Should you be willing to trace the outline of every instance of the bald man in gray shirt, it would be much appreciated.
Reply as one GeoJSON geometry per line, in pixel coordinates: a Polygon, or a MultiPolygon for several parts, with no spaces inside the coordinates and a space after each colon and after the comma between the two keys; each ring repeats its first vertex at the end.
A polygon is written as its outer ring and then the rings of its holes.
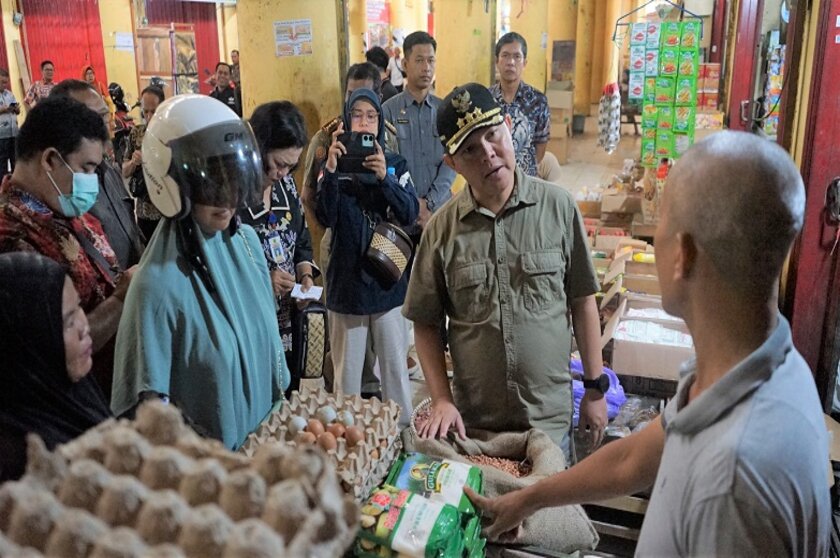
{"type": "Polygon", "coordinates": [[[693,146],[675,166],[668,180],[655,239],[657,265],[665,310],[684,319],[694,339],[697,359],[685,364],[676,394],[661,417],[640,432],[607,445],[571,469],[491,501],[468,491],[468,496],[494,520],[487,533],[493,538],[514,539],[524,518],[545,507],[597,501],[654,487],[637,546],[638,556],[827,556],[831,515],[828,485],[828,438],[811,370],[793,345],[789,323],[778,312],[778,281],[788,250],[803,224],[805,196],[802,180],[792,160],[779,146],[747,133],[720,132],[693,146]]]}

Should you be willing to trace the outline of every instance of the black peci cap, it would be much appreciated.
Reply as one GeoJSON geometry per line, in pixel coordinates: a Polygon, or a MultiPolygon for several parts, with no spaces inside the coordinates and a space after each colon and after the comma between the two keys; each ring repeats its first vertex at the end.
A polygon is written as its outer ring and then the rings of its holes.
{"type": "Polygon", "coordinates": [[[505,119],[501,108],[487,88],[477,83],[469,83],[454,88],[452,92],[442,101],[437,114],[437,128],[446,152],[451,155],[455,153],[469,134],[476,129],[499,124],[505,119]]]}

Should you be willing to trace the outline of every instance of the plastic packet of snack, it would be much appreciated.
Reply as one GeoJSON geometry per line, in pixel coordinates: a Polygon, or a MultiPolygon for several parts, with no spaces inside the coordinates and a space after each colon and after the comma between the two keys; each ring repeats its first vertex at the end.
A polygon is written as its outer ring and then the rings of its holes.
{"type": "Polygon", "coordinates": [[[680,134],[674,133],[674,158],[681,157],[688,149],[693,143],[693,134],[680,134]]]}
{"type": "Polygon", "coordinates": [[[673,133],[669,130],[658,130],[655,145],[656,146],[655,151],[657,158],[671,158],[673,151],[673,133]]]}
{"type": "Polygon", "coordinates": [[[645,54],[645,75],[648,77],[655,77],[659,75],[659,47],[651,49],[647,48],[645,54]]]}
{"type": "Polygon", "coordinates": [[[655,99],[656,77],[645,77],[645,85],[643,101],[646,104],[655,104],[655,99]]]}
{"type": "Polygon", "coordinates": [[[393,465],[386,479],[386,484],[421,495],[434,501],[452,505],[462,513],[477,514],[476,509],[463,491],[464,487],[468,486],[478,493],[482,493],[483,476],[480,468],[463,463],[428,456],[415,452],[401,454],[393,465]]]}
{"type": "Polygon", "coordinates": [[[662,48],[659,57],[659,76],[676,76],[678,71],[679,54],[679,50],[675,48],[662,48]]]}
{"type": "Polygon", "coordinates": [[[630,74],[628,86],[628,99],[636,99],[640,100],[644,98],[645,86],[645,79],[644,72],[631,72],[630,74]]]}
{"type": "Polygon", "coordinates": [[[632,23],[630,33],[630,45],[635,46],[639,45],[644,46],[646,43],[647,37],[646,30],[647,24],[644,22],[640,22],[636,23],[632,23]]]}
{"type": "Polygon", "coordinates": [[[683,76],[696,77],[699,73],[699,54],[697,50],[680,50],[679,53],[678,76],[683,76]]]}
{"type": "Polygon", "coordinates": [[[697,100],[697,79],[694,77],[681,77],[676,80],[676,85],[674,97],[674,105],[679,106],[696,106],[697,100]]]}
{"type": "Polygon", "coordinates": [[[680,46],[681,33],[682,31],[680,22],[666,22],[661,25],[660,38],[660,43],[663,48],[670,47],[675,48],[680,46]]]}
{"type": "Polygon", "coordinates": [[[641,155],[641,164],[646,167],[656,167],[658,163],[658,159],[656,153],[656,141],[655,140],[642,140],[641,155]]]}
{"type": "Polygon", "coordinates": [[[645,70],[645,58],[646,50],[643,44],[638,46],[631,46],[630,50],[629,67],[631,72],[640,72],[645,70]]]}
{"type": "Polygon", "coordinates": [[[675,88],[675,79],[672,77],[656,77],[655,100],[657,106],[666,106],[674,104],[675,88]]]}
{"type": "Polygon", "coordinates": [[[656,136],[656,127],[642,127],[642,140],[654,140],[655,142],[656,136]]]}
{"type": "Polygon", "coordinates": [[[684,49],[697,49],[700,43],[701,23],[700,21],[693,20],[691,21],[686,21],[682,22],[680,47],[684,49]]]}
{"type": "Polygon", "coordinates": [[[659,48],[660,44],[661,30],[661,25],[658,23],[648,23],[646,29],[646,44],[647,48],[659,48]]]}
{"type": "Polygon", "coordinates": [[[658,106],[651,104],[644,104],[642,111],[642,124],[643,128],[654,128],[657,126],[658,112],[658,106]]]}
{"type": "Polygon", "coordinates": [[[677,133],[693,134],[694,132],[696,121],[696,107],[681,106],[674,109],[674,123],[673,130],[677,133]]]}
{"type": "Polygon", "coordinates": [[[674,107],[670,106],[661,106],[658,111],[657,124],[657,129],[662,130],[672,130],[674,125],[674,107]]]}

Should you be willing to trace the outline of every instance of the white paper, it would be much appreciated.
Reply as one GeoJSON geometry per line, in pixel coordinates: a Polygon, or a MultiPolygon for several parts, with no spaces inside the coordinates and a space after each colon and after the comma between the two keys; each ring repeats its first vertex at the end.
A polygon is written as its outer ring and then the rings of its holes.
{"type": "Polygon", "coordinates": [[[296,283],[291,293],[291,297],[302,300],[320,300],[323,288],[315,285],[311,286],[309,290],[305,292],[302,291],[302,284],[296,283]]]}
{"type": "Polygon", "coordinates": [[[116,32],[115,35],[115,48],[116,50],[132,52],[134,51],[134,44],[133,37],[132,33],[116,32]]]}
{"type": "Polygon", "coordinates": [[[637,320],[624,320],[619,323],[614,335],[614,339],[673,346],[690,348],[694,345],[691,336],[680,331],[654,322],[641,321],[637,320]]]}

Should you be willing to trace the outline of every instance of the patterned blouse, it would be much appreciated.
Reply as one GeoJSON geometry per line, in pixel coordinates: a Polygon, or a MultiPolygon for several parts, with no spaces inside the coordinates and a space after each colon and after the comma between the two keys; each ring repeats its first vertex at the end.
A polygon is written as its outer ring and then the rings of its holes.
{"type": "Polygon", "coordinates": [[[506,103],[499,83],[494,84],[490,90],[496,100],[501,106],[504,113],[510,115],[512,122],[512,128],[511,133],[516,154],[516,161],[526,174],[532,176],[538,176],[538,163],[536,159],[536,145],[548,143],[550,135],[550,113],[546,96],[528,84],[521,82],[512,103],[506,103]]]}
{"type": "MultiPolygon", "coordinates": [[[[311,264],[317,276],[317,268],[312,262],[313,256],[311,238],[302,209],[293,177],[286,177],[272,185],[271,208],[266,208],[262,203],[258,206],[240,211],[239,215],[243,223],[250,225],[255,229],[262,245],[269,270],[282,270],[295,276],[297,264],[305,262],[311,264]]],[[[278,307],[278,319],[284,350],[288,352],[292,347],[292,324],[293,300],[287,295],[282,297],[277,297],[278,307]]]]}
{"type": "Polygon", "coordinates": [[[30,107],[34,107],[39,101],[48,97],[52,89],[56,84],[55,82],[45,83],[38,79],[37,81],[33,82],[27,92],[24,100],[30,107]]]}
{"type": "Polygon", "coordinates": [[[65,267],[79,294],[82,308],[87,312],[91,311],[114,292],[114,277],[119,273],[116,257],[104,234],[100,222],[88,213],[79,218],[68,219],[53,213],[44,203],[30,194],[12,187],[8,175],[0,187],[0,253],[20,251],[33,251],[48,257],[65,267]],[[96,261],[86,253],[79,239],[81,234],[103,257],[102,264],[96,261]]]}

